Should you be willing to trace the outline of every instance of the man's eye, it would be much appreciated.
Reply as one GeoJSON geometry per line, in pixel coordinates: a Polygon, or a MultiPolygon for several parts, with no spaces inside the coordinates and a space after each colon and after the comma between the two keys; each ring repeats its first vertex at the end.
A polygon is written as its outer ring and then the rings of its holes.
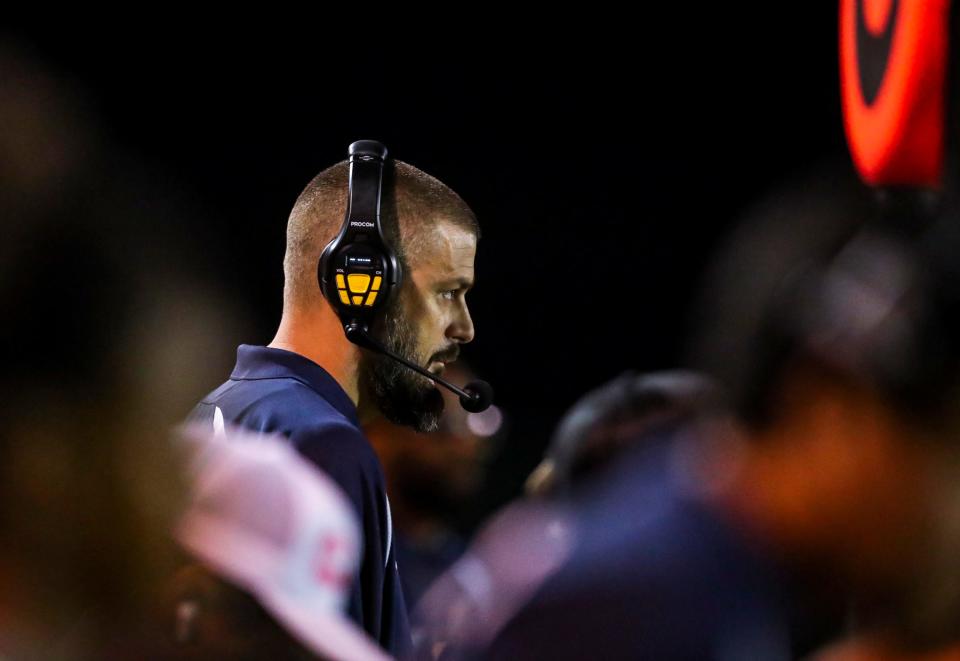
{"type": "Polygon", "coordinates": [[[447,300],[453,300],[456,296],[457,292],[456,288],[452,290],[446,290],[441,293],[441,297],[447,300]]]}

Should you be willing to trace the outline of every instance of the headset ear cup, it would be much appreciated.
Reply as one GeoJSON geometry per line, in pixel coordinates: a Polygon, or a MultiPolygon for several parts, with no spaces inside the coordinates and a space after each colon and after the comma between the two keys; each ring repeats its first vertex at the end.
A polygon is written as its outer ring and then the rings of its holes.
{"type": "Polygon", "coordinates": [[[358,141],[350,146],[351,163],[348,178],[348,210],[338,234],[325,246],[317,261],[317,281],[321,292],[344,324],[358,322],[365,326],[395,292],[402,276],[400,261],[385,237],[380,222],[380,211],[383,171],[386,148],[374,141],[358,141]],[[362,295],[366,296],[366,287],[361,290],[345,289],[344,279],[350,283],[353,273],[359,276],[365,271],[368,277],[367,284],[376,275],[374,291],[363,301],[362,295]],[[374,150],[381,160],[378,169],[372,170],[371,158],[359,156],[354,164],[355,153],[374,150]]]}

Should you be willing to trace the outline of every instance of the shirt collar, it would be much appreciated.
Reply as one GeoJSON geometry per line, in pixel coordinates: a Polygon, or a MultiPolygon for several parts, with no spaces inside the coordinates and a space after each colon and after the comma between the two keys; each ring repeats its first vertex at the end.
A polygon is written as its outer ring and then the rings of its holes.
{"type": "Polygon", "coordinates": [[[243,344],[237,348],[237,361],[230,378],[236,380],[251,380],[281,378],[292,378],[313,389],[336,409],[359,427],[359,421],[355,405],[341,386],[324,368],[306,357],[294,352],[276,348],[243,344]]]}

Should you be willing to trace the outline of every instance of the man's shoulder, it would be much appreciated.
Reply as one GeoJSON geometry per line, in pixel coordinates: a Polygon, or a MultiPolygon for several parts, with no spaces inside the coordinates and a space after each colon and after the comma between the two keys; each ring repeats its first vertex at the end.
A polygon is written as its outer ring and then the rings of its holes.
{"type": "Polygon", "coordinates": [[[299,451],[307,457],[316,460],[323,457],[323,464],[352,464],[379,470],[379,461],[369,441],[361,430],[344,417],[325,417],[305,422],[289,434],[290,440],[299,451]]]}
{"type": "Polygon", "coordinates": [[[258,380],[230,379],[201,400],[191,415],[191,419],[203,421],[215,426],[218,417],[227,425],[231,424],[264,433],[277,433],[287,437],[302,454],[328,471],[340,474],[359,469],[361,473],[371,472],[379,474],[381,470],[374,450],[357,424],[311,387],[294,378],[272,378],[258,380]]]}
{"type": "Polygon", "coordinates": [[[195,413],[206,409],[219,408],[227,422],[265,432],[278,432],[287,435],[306,429],[318,430],[328,427],[350,427],[359,432],[350,420],[330,402],[314,389],[294,378],[286,377],[254,380],[242,379],[230,379],[203,398],[195,409],[195,413]]]}

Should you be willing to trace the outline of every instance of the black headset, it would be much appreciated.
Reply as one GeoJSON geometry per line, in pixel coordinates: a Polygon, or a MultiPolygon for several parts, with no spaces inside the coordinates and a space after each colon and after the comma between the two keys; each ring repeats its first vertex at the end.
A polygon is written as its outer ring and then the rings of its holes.
{"type": "Polygon", "coordinates": [[[389,204],[393,199],[394,172],[385,146],[374,140],[359,140],[349,146],[348,204],[345,219],[339,233],[323,250],[318,263],[318,280],[321,291],[342,322],[347,339],[358,346],[385,355],[456,393],[464,409],[471,412],[483,411],[492,403],[493,391],[489,384],[480,380],[473,381],[461,389],[392,352],[370,335],[370,327],[378,312],[386,307],[402,283],[402,266],[384,233],[380,218],[385,196],[389,204]]]}
{"type": "Polygon", "coordinates": [[[388,150],[380,143],[369,139],[351,143],[349,150],[348,202],[345,220],[338,235],[325,247],[318,262],[318,279],[321,291],[338,315],[351,341],[369,331],[369,326],[377,312],[385,307],[400,285],[402,278],[402,269],[398,258],[384,234],[381,222],[381,212],[385,168],[389,182],[392,178],[392,166],[388,161],[388,150]]]}

